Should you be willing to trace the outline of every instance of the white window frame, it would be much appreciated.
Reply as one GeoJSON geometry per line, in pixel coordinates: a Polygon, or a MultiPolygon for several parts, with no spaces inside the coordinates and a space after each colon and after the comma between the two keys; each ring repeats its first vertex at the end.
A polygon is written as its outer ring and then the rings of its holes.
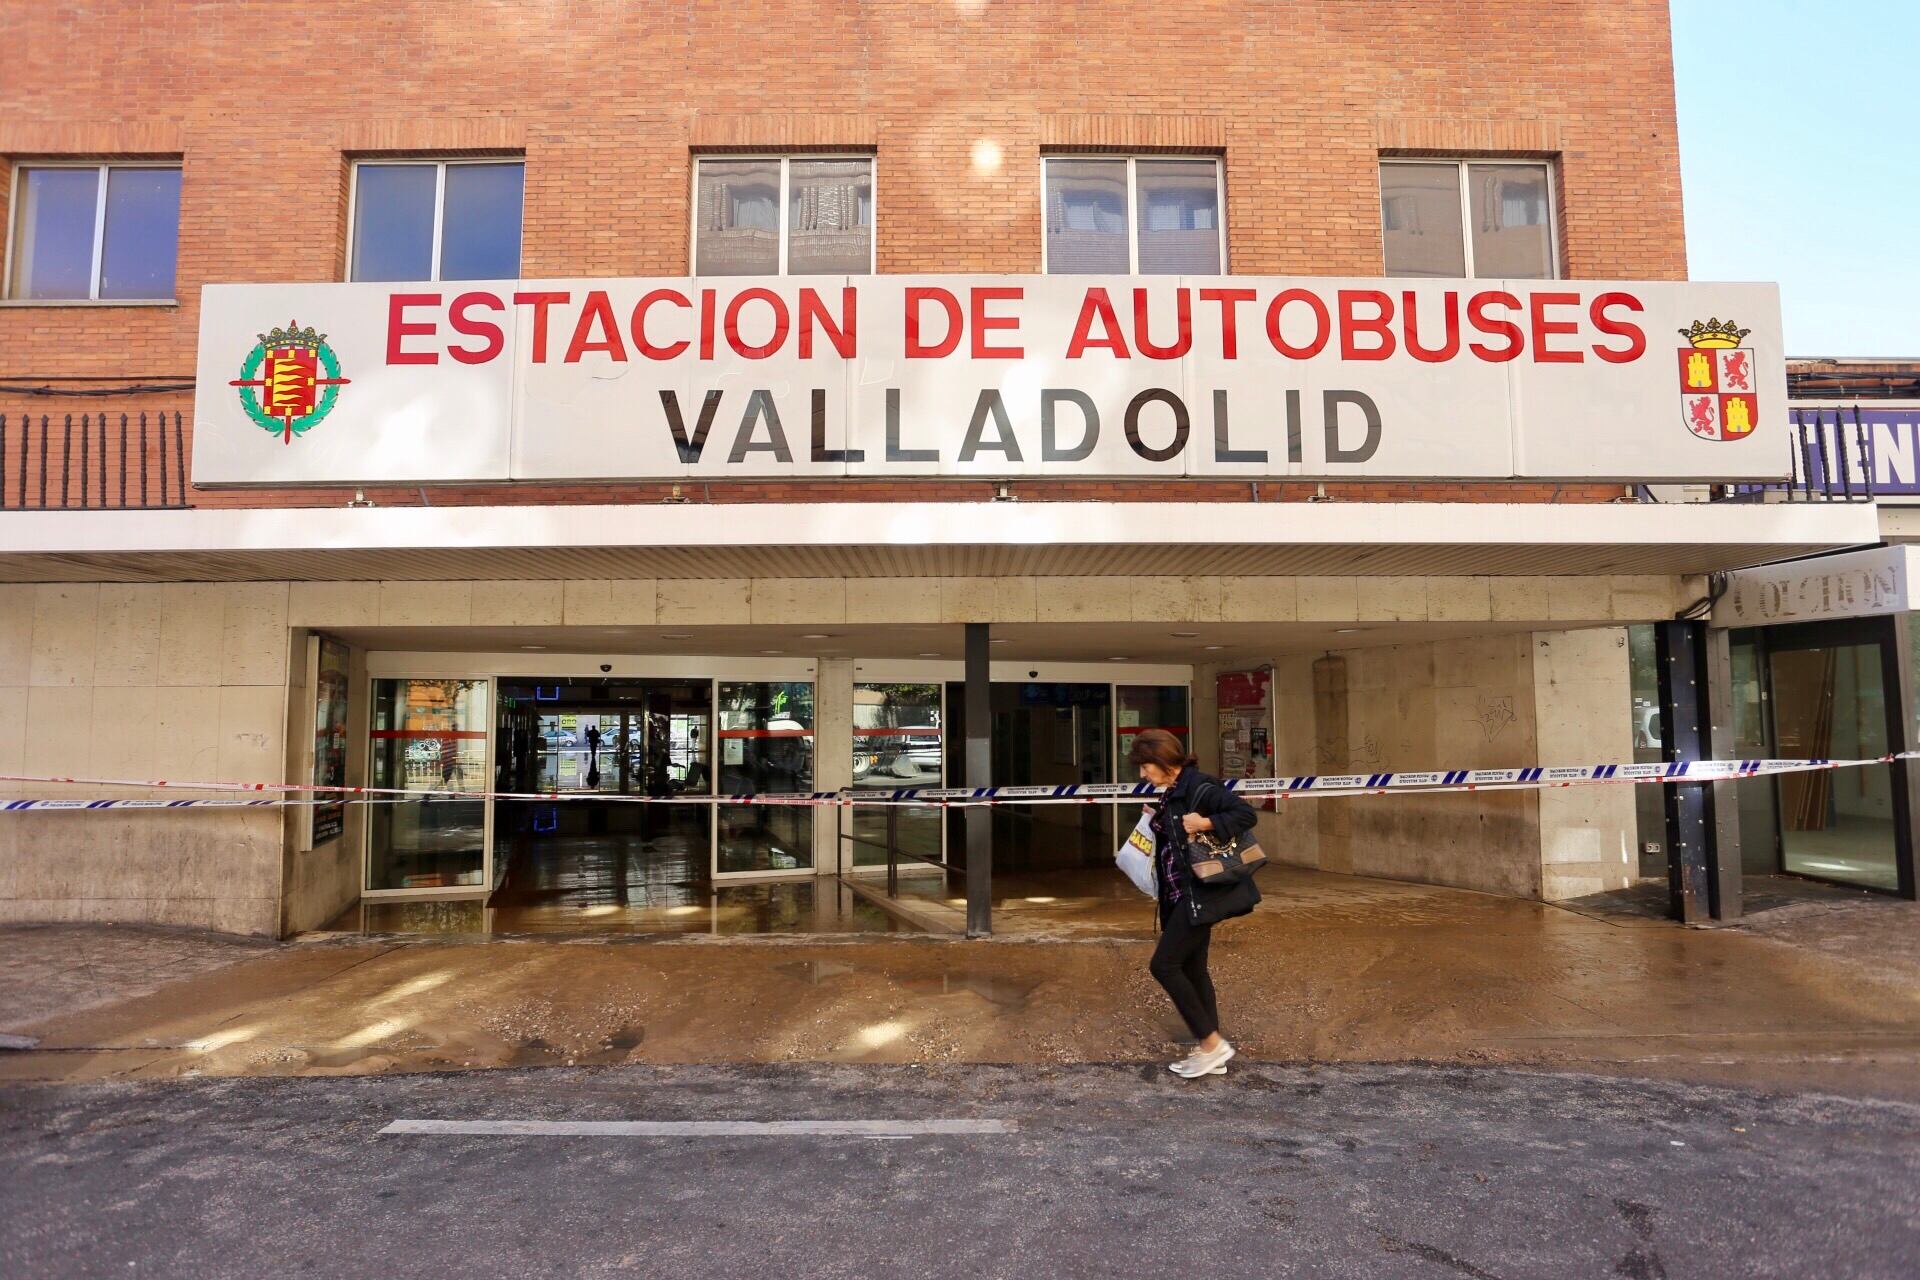
{"type": "Polygon", "coordinates": [[[1137,164],[1140,160],[1176,160],[1186,162],[1210,162],[1213,166],[1217,207],[1220,274],[1231,274],[1228,252],[1225,170],[1222,156],[1198,153],[1156,152],[1123,155],[1094,152],[1050,152],[1041,156],[1040,188],[1041,206],[1041,274],[1050,274],[1047,226],[1047,164],[1053,161],[1106,161],[1125,160],[1127,167],[1126,194],[1126,213],[1128,229],[1128,275],[1139,275],[1139,245],[1140,227],[1138,211],[1137,164]]]}
{"type": "Polygon", "coordinates": [[[704,162],[772,162],[779,166],[777,257],[777,275],[784,278],[789,275],[790,166],[793,161],[865,161],[869,167],[871,216],[867,275],[877,274],[877,253],[880,207],[877,155],[872,152],[777,152],[733,153],[697,153],[690,168],[688,263],[689,276],[697,276],[699,221],[699,168],[704,162]]]}
{"type": "MultiPolygon", "coordinates": [[[[1384,219],[1385,198],[1383,172],[1387,164],[1402,165],[1415,164],[1455,168],[1457,172],[1461,230],[1463,238],[1464,279],[1480,279],[1475,270],[1472,228],[1471,199],[1467,169],[1472,164],[1495,164],[1509,166],[1533,166],[1545,169],[1548,205],[1547,212],[1548,248],[1550,274],[1543,279],[1556,280],[1561,279],[1560,270],[1558,231],[1559,203],[1555,165],[1552,161],[1533,158],[1478,155],[1453,158],[1413,157],[1385,155],[1379,157],[1376,172],[1378,203],[1384,219]]],[[[1422,278],[1391,276],[1387,262],[1383,227],[1382,271],[1392,278],[1422,278]]]]}
{"type": "Polygon", "coordinates": [[[492,156],[445,158],[426,156],[355,160],[351,162],[349,205],[347,213],[347,241],[342,280],[352,283],[357,237],[358,180],[362,167],[436,166],[432,240],[430,255],[430,275],[419,282],[440,283],[446,170],[453,166],[519,164],[523,170],[521,225],[515,278],[523,278],[526,227],[525,218],[525,180],[526,160],[524,155],[501,154],[492,156]]]}
{"type": "Polygon", "coordinates": [[[103,299],[100,295],[100,276],[103,260],[108,180],[112,169],[159,169],[181,171],[184,197],[184,165],[181,160],[115,161],[52,160],[14,162],[9,191],[7,241],[3,286],[0,290],[0,301],[18,304],[57,305],[87,302],[103,302],[116,305],[165,305],[177,302],[179,257],[176,243],[174,295],[164,299],[103,299]],[[12,298],[14,258],[24,175],[28,170],[94,169],[98,173],[89,290],[86,298],[12,298]]]}

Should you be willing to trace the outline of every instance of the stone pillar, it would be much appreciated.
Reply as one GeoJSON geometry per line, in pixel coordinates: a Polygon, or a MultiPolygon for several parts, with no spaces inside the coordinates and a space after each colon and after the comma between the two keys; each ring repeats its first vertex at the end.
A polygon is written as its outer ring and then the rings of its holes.
{"type": "MultiPolygon", "coordinates": [[[[848,658],[821,658],[816,664],[814,789],[826,791],[842,789],[852,784],[853,716],[853,660],[848,658]]],[[[845,821],[847,815],[825,805],[814,809],[815,868],[820,875],[836,875],[850,869],[851,853],[837,838],[838,823],[845,821]]]]}
{"type": "MultiPolygon", "coordinates": [[[[1617,627],[1532,633],[1534,722],[1536,726],[1537,758],[1529,763],[1550,766],[1629,762],[1633,760],[1629,656],[1626,629],[1617,627]]],[[[1549,902],[1627,887],[1638,874],[1637,825],[1634,792],[1631,786],[1587,786],[1537,791],[1540,859],[1540,896],[1549,902]]]]}
{"type": "MultiPolygon", "coordinates": [[[[1335,774],[1347,772],[1350,764],[1348,663],[1346,657],[1330,654],[1313,662],[1314,773],[1335,774]]],[[[1351,800],[1332,799],[1303,802],[1316,805],[1318,862],[1322,870],[1353,873],[1351,800]]]]}

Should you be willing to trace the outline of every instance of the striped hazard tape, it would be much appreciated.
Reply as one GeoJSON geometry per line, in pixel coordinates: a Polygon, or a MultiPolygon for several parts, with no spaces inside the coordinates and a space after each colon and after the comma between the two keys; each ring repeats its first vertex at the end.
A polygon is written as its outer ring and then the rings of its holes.
{"type": "MultiPolygon", "coordinates": [[[[497,800],[561,803],[589,801],[624,804],[810,806],[913,806],[955,807],[1144,802],[1155,798],[1160,790],[1147,782],[965,788],[919,787],[776,793],[754,792],[661,796],[616,793],[475,791],[428,788],[331,787],[286,783],[193,782],[0,774],[0,784],[133,788],[216,793],[213,797],[166,799],[0,799],[0,812],[158,810],[497,800]]],[[[1756,777],[1871,766],[1920,757],[1920,751],[1858,759],[1763,759],[1387,772],[1226,780],[1227,788],[1247,798],[1276,800],[1341,796],[1551,789],[1576,786],[1699,784],[1756,777]]]]}

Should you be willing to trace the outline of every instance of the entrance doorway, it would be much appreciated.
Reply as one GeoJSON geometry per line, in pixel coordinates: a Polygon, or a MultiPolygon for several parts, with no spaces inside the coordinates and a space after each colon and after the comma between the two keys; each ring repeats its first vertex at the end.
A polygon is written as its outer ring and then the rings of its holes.
{"type": "MultiPolygon", "coordinates": [[[[714,791],[712,682],[701,680],[501,680],[498,684],[498,713],[494,748],[496,789],[505,792],[540,792],[572,796],[705,796],[714,791]]],[[[678,905],[704,894],[711,880],[712,807],[705,804],[644,804],[571,800],[500,800],[494,808],[492,908],[527,915],[568,912],[605,906],[678,905]]]]}

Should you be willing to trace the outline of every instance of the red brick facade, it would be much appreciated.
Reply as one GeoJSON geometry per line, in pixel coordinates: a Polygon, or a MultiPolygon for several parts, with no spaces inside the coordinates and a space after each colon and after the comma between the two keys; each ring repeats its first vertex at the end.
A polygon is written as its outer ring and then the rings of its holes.
{"type": "MultiPolygon", "coordinates": [[[[0,213],[15,163],[35,158],[182,157],[184,166],[177,306],[0,306],[0,385],[79,377],[152,383],[191,376],[201,282],[342,279],[350,160],[373,155],[520,152],[527,162],[522,272],[529,276],[675,276],[689,271],[690,157],[716,150],[857,149],[875,153],[879,271],[1035,273],[1041,266],[1040,156],[1051,150],[1165,150],[1224,155],[1229,270],[1239,274],[1378,275],[1382,269],[1377,165],[1383,154],[1523,155],[1556,161],[1562,273],[1572,278],[1682,278],[1685,264],[1667,10],[1664,0],[1307,0],[1292,4],[903,0],[706,4],[563,3],[475,6],[450,0],[388,0],[297,10],[265,2],[186,6],[106,1],[12,7],[0,104],[0,213]],[[976,143],[998,146],[998,168],[976,167],[976,143]]],[[[991,485],[942,483],[712,485],[713,500],[987,498],[991,485]]],[[[1606,501],[1619,486],[1327,485],[1334,497],[1606,501]]],[[[1250,499],[1254,486],[1216,482],[1049,485],[1029,480],[1016,488],[1026,498],[1250,499]]],[[[435,502],[657,500],[665,486],[519,486],[433,492],[435,502]]],[[[184,394],[105,402],[0,395],[0,412],[52,413],[191,406],[184,394]]],[[[332,491],[193,493],[196,505],[338,504],[332,491]]],[[[1262,501],[1313,496],[1314,485],[1261,484],[1262,501]]],[[[419,501],[414,490],[369,493],[377,501],[419,501]]]]}

